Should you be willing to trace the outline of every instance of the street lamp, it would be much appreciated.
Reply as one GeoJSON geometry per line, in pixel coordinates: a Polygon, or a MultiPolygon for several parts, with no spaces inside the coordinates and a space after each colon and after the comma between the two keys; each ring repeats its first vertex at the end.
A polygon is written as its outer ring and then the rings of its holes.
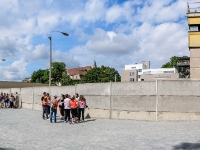
{"type": "Polygon", "coordinates": [[[49,86],[51,86],[51,79],[52,65],[52,32],[57,32],[61,33],[65,36],[69,36],[69,34],[64,32],[58,31],[52,31],[49,37],[48,37],[50,40],[50,63],[49,76],[49,86]]]}

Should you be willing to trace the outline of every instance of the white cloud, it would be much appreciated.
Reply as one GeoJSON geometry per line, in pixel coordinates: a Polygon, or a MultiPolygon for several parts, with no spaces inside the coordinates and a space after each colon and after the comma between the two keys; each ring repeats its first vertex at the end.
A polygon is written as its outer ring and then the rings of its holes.
{"type": "Polygon", "coordinates": [[[114,33],[116,32],[110,31],[107,32],[101,29],[96,29],[94,33],[94,36],[87,42],[86,46],[89,51],[96,52],[98,53],[107,55],[108,54],[118,55],[125,54],[135,51],[137,51],[139,48],[138,44],[136,40],[133,35],[119,34],[114,33]]]}
{"type": "MultiPolygon", "coordinates": [[[[44,60],[48,69],[49,63],[49,41],[47,37],[53,30],[59,30],[69,32],[69,47],[65,46],[53,52],[53,61],[64,61],[68,68],[87,65],[92,65],[95,59],[98,65],[105,65],[114,67],[120,71],[125,64],[139,62],[142,60],[150,60],[155,68],[168,61],[172,55],[188,55],[189,51],[187,47],[187,21],[185,17],[187,9],[186,6],[186,0],[143,0],[125,1],[120,4],[116,1],[100,0],[88,0],[84,1],[80,0],[63,0],[57,1],[53,0],[37,1],[1,0],[0,3],[0,19],[2,20],[0,24],[0,57],[9,59],[12,63],[7,67],[0,68],[4,70],[4,79],[12,80],[19,79],[28,75],[25,68],[30,63],[37,65],[40,60],[44,60]],[[69,51],[64,49],[70,49],[69,51]]],[[[54,42],[60,42],[61,38],[55,38],[54,42]]]]}
{"type": "Polygon", "coordinates": [[[170,60],[168,59],[173,56],[178,56],[189,55],[189,51],[187,47],[187,34],[186,30],[181,24],[173,23],[164,23],[157,26],[153,26],[149,24],[144,24],[140,27],[139,27],[134,31],[135,36],[137,36],[141,39],[142,39],[140,43],[141,49],[142,50],[137,53],[136,52],[136,56],[141,59],[144,58],[147,60],[151,60],[152,64],[154,64],[154,66],[159,67],[166,62],[170,60]]]}
{"type": "Polygon", "coordinates": [[[25,68],[28,63],[26,62],[22,59],[18,61],[16,61],[10,65],[8,66],[0,66],[0,69],[4,71],[1,72],[0,80],[6,80],[13,81],[15,80],[20,81],[29,76],[30,76],[30,73],[27,72],[25,68]]]}

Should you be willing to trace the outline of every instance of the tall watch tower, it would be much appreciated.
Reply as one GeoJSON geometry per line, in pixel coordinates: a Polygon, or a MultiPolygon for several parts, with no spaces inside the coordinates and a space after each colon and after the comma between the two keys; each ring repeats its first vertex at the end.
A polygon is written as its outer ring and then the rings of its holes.
{"type": "Polygon", "coordinates": [[[188,24],[189,28],[188,35],[188,45],[190,52],[190,76],[191,80],[200,80],[200,2],[194,2],[192,3],[187,3],[188,10],[187,11],[188,24]]]}

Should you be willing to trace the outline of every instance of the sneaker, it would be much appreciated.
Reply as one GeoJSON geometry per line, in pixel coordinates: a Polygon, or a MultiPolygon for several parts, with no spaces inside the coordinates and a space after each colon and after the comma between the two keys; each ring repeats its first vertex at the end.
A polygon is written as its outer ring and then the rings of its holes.
{"type": "Polygon", "coordinates": [[[69,124],[72,124],[72,122],[69,122],[69,124]]]}
{"type": "Polygon", "coordinates": [[[66,121],[63,122],[66,123],[66,121]]]}

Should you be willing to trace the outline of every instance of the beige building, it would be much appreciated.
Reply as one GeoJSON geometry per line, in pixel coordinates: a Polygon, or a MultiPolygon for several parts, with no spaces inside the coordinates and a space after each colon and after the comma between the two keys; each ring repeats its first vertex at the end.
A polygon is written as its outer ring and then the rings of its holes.
{"type": "Polygon", "coordinates": [[[200,7],[199,9],[200,2],[195,2],[197,3],[192,2],[194,3],[187,3],[188,7],[188,10],[187,14],[189,30],[188,33],[188,45],[190,52],[190,78],[193,80],[200,80],[200,7]]]}
{"type": "Polygon", "coordinates": [[[175,80],[179,79],[179,74],[176,68],[164,68],[154,69],[150,69],[150,62],[148,61],[143,61],[139,64],[125,65],[125,70],[122,70],[121,75],[121,82],[126,82],[143,81],[147,81],[164,80],[175,80]]]}
{"type": "Polygon", "coordinates": [[[131,82],[138,81],[138,70],[134,69],[132,70],[122,70],[121,75],[121,82],[131,82]]]}

